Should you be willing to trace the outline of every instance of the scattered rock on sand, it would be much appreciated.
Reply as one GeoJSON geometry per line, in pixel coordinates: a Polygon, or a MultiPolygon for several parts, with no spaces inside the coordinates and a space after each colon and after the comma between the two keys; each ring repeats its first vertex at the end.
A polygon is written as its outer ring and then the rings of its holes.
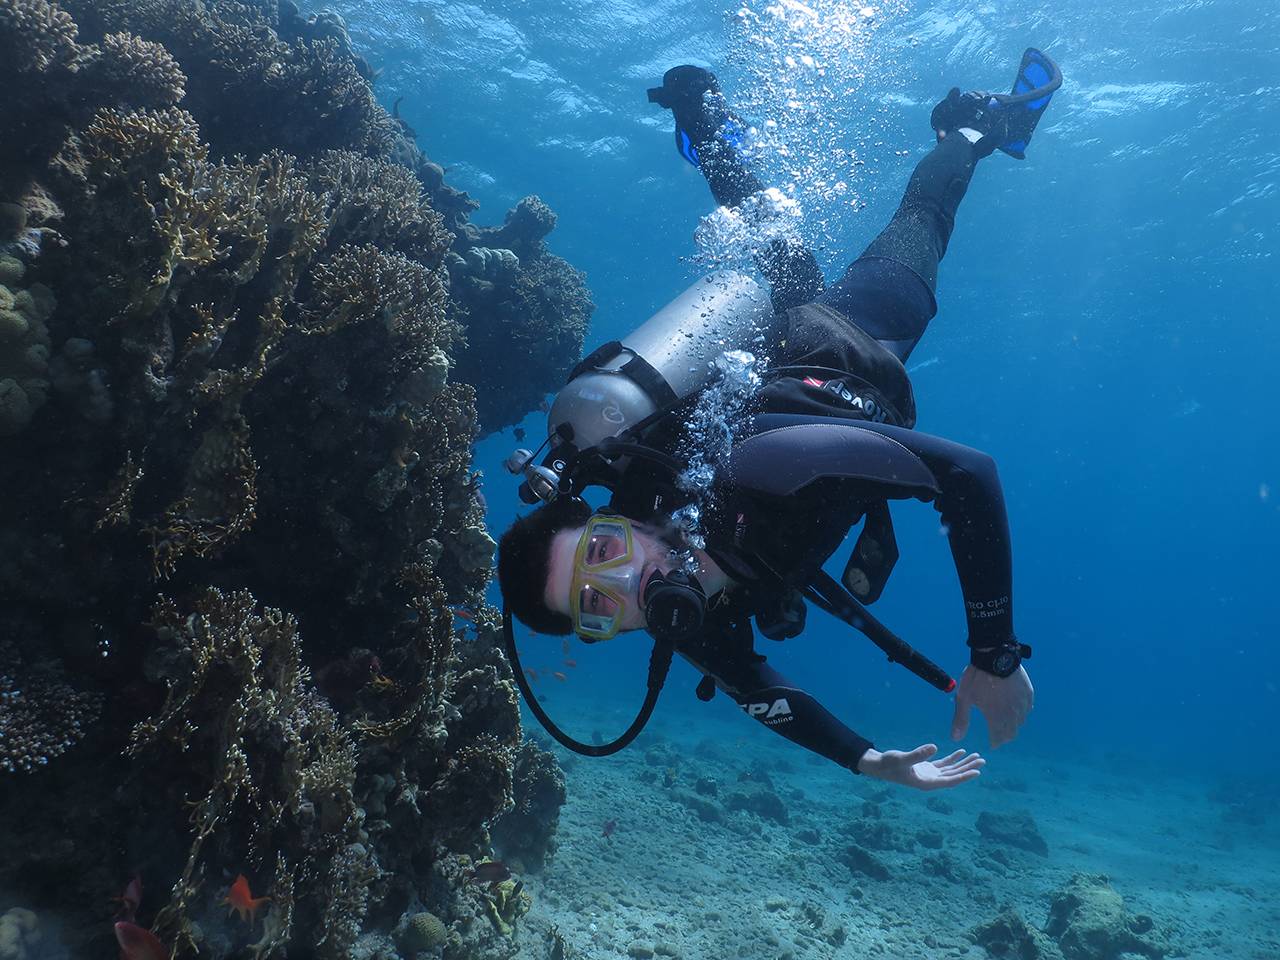
{"type": "Polygon", "coordinates": [[[997,812],[984,811],[978,815],[976,826],[979,832],[985,839],[1004,845],[1026,850],[1044,857],[1048,856],[1048,847],[1030,814],[1026,811],[1006,812],[997,812]]]}
{"type": "Polygon", "coordinates": [[[785,825],[789,820],[789,815],[785,804],[772,789],[758,786],[754,789],[730,794],[726,799],[726,806],[731,810],[747,810],[762,818],[785,825]]]}
{"type": "Polygon", "coordinates": [[[671,792],[672,798],[693,811],[704,822],[723,823],[725,819],[725,813],[718,803],[703,796],[684,790],[676,789],[671,792]]]}
{"type": "Polygon", "coordinates": [[[992,921],[974,928],[969,935],[973,942],[984,948],[990,956],[1006,960],[1063,960],[1061,951],[1047,936],[1023,920],[1016,910],[1010,908],[1001,913],[992,921]]]}
{"type": "Polygon", "coordinates": [[[864,848],[856,844],[850,844],[839,858],[854,872],[878,880],[889,880],[890,872],[885,864],[881,860],[864,848]]]}

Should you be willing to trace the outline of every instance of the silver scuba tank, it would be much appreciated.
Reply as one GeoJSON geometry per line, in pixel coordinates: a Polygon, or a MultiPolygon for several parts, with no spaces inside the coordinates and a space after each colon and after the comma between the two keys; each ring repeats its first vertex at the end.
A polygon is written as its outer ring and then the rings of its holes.
{"type": "Polygon", "coordinates": [[[511,473],[524,473],[532,500],[522,485],[521,496],[527,501],[553,499],[559,474],[568,456],[592,447],[628,429],[655,412],[683,400],[708,384],[713,374],[712,362],[726,350],[748,350],[756,353],[779,339],[778,318],[765,288],[746,274],[721,270],[698,280],[623,340],[610,342],[595,350],[580,363],[551,406],[548,417],[548,439],[552,448],[542,467],[532,465],[533,452],[518,450],[506,462],[511,473]]]}

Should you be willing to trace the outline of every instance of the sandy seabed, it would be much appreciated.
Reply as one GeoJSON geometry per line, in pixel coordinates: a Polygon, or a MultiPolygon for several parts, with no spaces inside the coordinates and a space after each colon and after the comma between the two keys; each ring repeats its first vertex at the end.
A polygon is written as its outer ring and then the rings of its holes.
{"type": "MultiPolygon", "coordinates": [[[[1175,776],[1155,781],[1149,771],[1125,777],[1102,765],[1039,761],[1003,751],[978,782],[928,795],[856,777],[781,740],[760,742],[760,730],[715,719],[694,730],[656,722],[639,743],[611,759],[576,759],[556,748],[566,765],[569,797],[561,815],[558,852],[543,872],[525,878],[534,906],[519,927],[521,960],[556,956],[553,929],[563,938],[566,958],[664,957],[787,960],[874,957],[985,960],[989,954],[969,934],[1011,906],[1033,927],[1045,927],[1051,898],[1077,873],[1106,874],[1131,913],[1150,916],[1176,956],[1200,960],[1275,960],[1280,957],[1280,837],[1234,821],[1201,783],[1175,776]],[[1047,855],[993,842],[976,829],[978,814],[1014,815],[1027,811],[1047,846],[1047,855]],[[880,880],[852,868],[846,851],[858,839],[889,874],[880,880]],[[732,797],[773,792],[786,812],[735,809],[732,797]]],[[[1101,952],[1109,960],[1137,960],[1141,953],[1101,952]]]]}

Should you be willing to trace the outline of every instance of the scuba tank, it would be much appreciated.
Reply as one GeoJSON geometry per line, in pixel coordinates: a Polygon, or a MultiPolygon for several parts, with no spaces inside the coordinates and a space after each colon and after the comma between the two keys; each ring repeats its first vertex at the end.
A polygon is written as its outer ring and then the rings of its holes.
{"type": "Polygon", "coordinates": [[[631,456],[600,457],[599,453],[625,433],[632,436],[708,384],[714,376],[713,361],[726,350],[760,350],[780,341],[783,319],[775,315],[768,292],[747,274],[720,270],[697,281],[621,341],[611,341],[596,349],[576,366],[549,410],[547,439],[536,451],[516,450],[505,463],[511,473],[524,476],[519,495],[526,504],[552,500],[562,492],[577,492],[590,482],[613,488],[625,473],[631,456]],[[545,447],[549,450],[541,465],[534,464],[534,457],[545,447]]]}
{"type": "MultiPolygon", "coordinates": [[[[633,496],[646,513],[660,512],[668,501],[659,489],[669,489],[684,466],[677,459],[644,443],[645,430],[675,411],[716,377],[713,362],[725,351],[769,349],[781,340],[785,319],[775,315],[769,294],[760,284],[741,272],[721,271],[698,280],[623,340],[605,343],[577,364],[549,410],[547,438],[536,452],[518,448],[506,461],[507,471],[524,477],[518,493],[525,503],[549,502],[561,495],[579,497],[587,486],[600,485],[609,489],[616,507],[633,496]],[[636,477],[636,473],[660,476],[655,487],[636,477]],[[540,465],[533,460],[544,448],[549,450],[540,465]],[[624,485],[640,493],[622,491],[624,485]]],[[[504,646],[517,684],[531,712],[553,738],[571,751],[590,756],[606,756],[621,750],[639,734],[652,714],[672,661],[677,635],[700,624],[706,599],[695,579],[675,570],[661,582],[662,597],[652,599],[668,629],[650,630],[654,637],[643,704],[625,732],[606,744],[585,744],[566,734],[544,711],[521,668],[510,611],[503,605],[504,646]]]]}

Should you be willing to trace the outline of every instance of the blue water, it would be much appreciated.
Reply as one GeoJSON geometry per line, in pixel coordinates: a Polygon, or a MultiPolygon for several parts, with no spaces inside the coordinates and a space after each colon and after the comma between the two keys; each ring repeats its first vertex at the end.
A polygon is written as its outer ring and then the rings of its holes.
{"type": "MultiPolygon", "coordinates": [[[[927,112],[949,86],[1006,88],[1023,47],[1035,43],[1054,55],[1066,76],[1023,164],[998,155],[980,164],[940,274],[940,312],[910,363],[921,413],[918,427],[989,451],[1000,464],[1015,541],[1017,633],[1033,646],[1037,707],[1018,741],[992,758],[1092,757],[1130,771],[1176,766],[1198,785],[1237,775],[1275,788],[1280,762],[1274,728],[1280,720],[1280,558],[1280,309],[1280,159],[1279,4],[1246,0],[876,3],[869,17],[831,1],[722,7],[719,3],[520,0],[474,4],[426,0],[339,4],[358,44],[381,71],[377,90],[388,103],[397,97],[424,150],[483,205],[474,221],[495,223],[523,194],[538,193],[560,214],[550,247],[586,272],[597,307],[588,345],[625,334],[697,276],[693,230],[713,206],[701,177],[673,151],[668,115],[645,102],[644,91],[676,62],[707,63],[757,123],[773,117],[794,154],[764,160],[773,182],[794,184],[808,236],[833,278],[888,219],[914,162],[931,146],[927,112]],[[819,57],[824,74],[768,59],[769,41],[819,57]],[[858,165],[836,159],[835,146],[852,151],[858,165]]],[[[862,641],[819,617],[804,637],[766,651],[774,662],[883,748],[946,738],[951,709],[941,696],[883,661],[862,641]]],[[[931,508],[906,502],[893,507],[904,557],[877,612],[902,635],[955,670],[964,663],[962,607],[950,557],[931,508]]],[[[623,711],[640,696],[643,639],[576,651],[595,695],[616,695],[623,711]]],[[[502,530],[516,512],[515,487],[499,465],[515,442],[509,430],[477,445],[493,529],[502,530]]],[[[658,714],[695,725],[732,712],[724,697],[706,707],[692,699],[693,672],[678,666],[658,714]]],[[[580,674],[548,695],[582,735],[594,726],[580,674]]],[[[540,440],[545,417],[533,413],[522,426],[540,440]]],[[[743,717],[744,734],[769,739],[743,717]]],[[[968,745],[986,746],[977,726],[968,745]]]]}

